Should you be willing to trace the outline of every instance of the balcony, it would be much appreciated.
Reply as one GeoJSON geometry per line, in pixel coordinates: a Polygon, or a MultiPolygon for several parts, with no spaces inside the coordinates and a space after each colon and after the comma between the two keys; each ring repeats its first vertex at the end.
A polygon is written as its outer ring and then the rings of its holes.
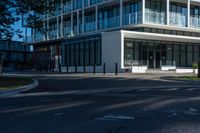
{"type": "Polygon", "coordinates": [[[49,39],[51,40],[52,39],[56,39],[57,37],[57,30],[53,30],[49,31],[49,39]]]}
{"type": "Polygon", "coordinates": [[[44,41],[43,36],[42,34],[37,34],[33,35],[27,36],[23,38],[23,41],[27,43],[33,43],[37,42],[44,41]]]}
{"type": "Polygon", "coordinates": [[[64,36],[70,36],[71,34],[71,27],[64,27],[64,31],[63,32],[64,36]]]}
{"type": "Polygon", "coordinates": [[[96,22],[88,22],[90,23],[85,23],[85,32],[94,31],[95,31],[96,22]]]}
{"type": "Polygon", "coordinates": [[[190,17],[190,27],[193,28],[200,28],[200,17],[190,17]]]}
{"type": "Polygon", "coordinates": [[[161,13],[150,11],[147,9],[146,8],[145,15],[145,22],[148,23],[159,24],[163,24],[163,26],[166,22],[166,17],[165,13],[161,13]]]}
{"type": "Polygon", "coordinates": [[[170,14],[170,25],[174,26],[185,27],[187,26],[187,16],[181,15],[180,13],[176,13],[172,12],[170,14]]]}
{"type": "Polygon", "coordinates": [[[124,25],[136,24],[141,22],[141,16],[142,16],[141,12],[137,12],[133,13],[129,13],[124,15],[123,22],[124,25]]]}

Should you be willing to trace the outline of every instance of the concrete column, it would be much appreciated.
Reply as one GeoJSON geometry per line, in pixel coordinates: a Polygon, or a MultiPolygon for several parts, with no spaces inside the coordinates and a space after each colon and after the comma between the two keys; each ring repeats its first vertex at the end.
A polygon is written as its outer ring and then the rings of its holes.
{"type": "Polygon", "coordinates": [[[79,11],[77,11],[77,34],[79,34],[79,23],[80,25],[79,18],[79,11]]]}
{"type": "Polygon", "coordinates": [[[60,32],[59,28],[60,30],[59,23],[59,17],[57,17],[57,27],[56,25],[57,29],[57,38],[59,38],[59,30],[60,32]]]}
{"type": "Polygon", "coordinates": [[[49,18],[47,21],[47,40],[51,39],[49,37],[49,18]]]}
{"type": "Polygon", "coordinates": [[[170,4],[169,0],[166,0],[167,4],[166,17],[166,21],[168,26],[170,23],[170,14],[169,7],[170,9],[170,4]]]}
{"type": "Polygon", "coordinates": [[[73,35],[73,13],[71,13],[71,35],[73,35]]]}
{"type": "Polygon", "coordinates": [[[71,35],[73,35],[73,3],[74,5],[73,1],[74,0],[71,0],[71,35]]]}
{"type": "Polygon", "coordinates": [[[33,37],[32,35],[32,42],[35,42],[36,33],[35,30],[35,26],[33,26],[32,33],[33,37]]]}
{"type": "Polygon", "coordinates": [[[120,26],[124,25],[123,24],[123,0],[120,0],[120,26]]]}
{"type": "Polygon", "coordinates": [[[95,9],[95,17],[96,27],[95,25],[96,28],[96,32],[98,29],[98,6],[96,6],[95,9]]]}
{"type": "Polygon", "coordinates": [[[145,22],[145,0],[142,0],[142,24],[146,23],[145,22]]]}
{"type": "Polygon", "coordinates": [[[190,27],[190,0],[188,0],[187,5],[188,10],[187,21],[187,26],[190,27]]]}
{"type": "Polygon", "coordinates": [[[46,28],[45,21],[43,21],[43,42],[46,38],[46,28]]]}

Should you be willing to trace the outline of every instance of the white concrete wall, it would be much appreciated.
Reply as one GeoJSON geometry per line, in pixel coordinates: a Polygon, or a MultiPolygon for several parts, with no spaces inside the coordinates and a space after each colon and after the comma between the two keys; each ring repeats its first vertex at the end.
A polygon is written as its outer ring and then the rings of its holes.
{"type": "Polygon", "coordinates": [[[161,69],[163,71],[176,70],[176,66],[162,66],[161,69]]]}
{"type": "Polygon", "coordinates": [[[147,66],[133,66],[132,69],[132,73],[146,73],[147,69],[147,66]]]}
{"type": "Polygon", "coordinates": [[[103,33],[102,36],[102,66],[105,62],[106,64],[106,72],[115,72],[115,63],[118,63],[118,68],[119,72],[121,72],[124,70],[121,70],[122,58],[122,53],[123,55],[122,48],[123,44],[121,44],[123,41],[123,37],[121,36],[121,32],[119,31],[115,32],[103,33]]]}
{"type": "Polygon", "coordinates": [[[177,68],[176,71],[176,73],[194,73],[194,69],[190,68],[192,69],[186,68],[177,68]]]}

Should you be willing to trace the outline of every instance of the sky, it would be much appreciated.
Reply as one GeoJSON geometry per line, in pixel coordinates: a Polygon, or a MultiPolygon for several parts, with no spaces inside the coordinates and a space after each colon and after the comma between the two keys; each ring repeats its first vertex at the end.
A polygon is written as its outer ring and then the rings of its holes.
{"type": "MultiPolygon", "coordinates": [[[[22,21],[21,20],[17,22],[12,26],[14,29],[20,29],[23,33],[21,34],[25,36],[25,30],[27,30],[23,27],[22,26],[22,21]]],[[[16,35],[14,35],[13,40],[18,41],[23,41],[23,38],[18,38],[18,36],[16,35]]],[[[27,31],[27,35],[31,36],[29,35],[31,35],[31,31],[29,28],[27,31]]]]}

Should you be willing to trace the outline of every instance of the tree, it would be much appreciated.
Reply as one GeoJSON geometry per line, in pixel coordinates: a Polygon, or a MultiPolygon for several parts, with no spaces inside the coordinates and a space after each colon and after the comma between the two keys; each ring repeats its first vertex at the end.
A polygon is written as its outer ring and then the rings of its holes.
{"type": "MultiPolygon", "coordinates": [[[[39,19],[36,15],[37,13],[40,14],[47,14],[51,13],[56,10],[56,6],[55,5],[60,3],[62,1],[60,0],[1,0],[0,3],[0,40],[11,40],[14,34],[16,34],[20,37],[24,37],[23,36],[21,33],[20,29],[13,29],[12,26],[13,24],[21,19],[22,18],[18,16],[24,16],[22,15],[27,14],[28,18],[26,18],[29,22],[29,24],[24,26],[28,26],[32,28],[36,26],[35,24],[36,20],[38,23],[39,19]]],[[[1,76],[3,65],[3,54],[0,54],[0,74],[1,76]]],[[[61,0],[64,2],[65,2],[65,0],[61,0]]]]}
{"type": "MultiPolygon", "coordinates": [[[[3,39],[8,40],[12,39],[13,35],[16,34],[20,37],[24,37],[23,36],[21,33],[20,29],[13,29],[12,26],[14,23],[20,20],[22,15],[25,14],[27,14],[29,22],[33,24],[34,22],[38,21],[39,18],[35,15],[38,14],[47,14],[52,13],[55,9],[56,11],[56,6],[54,6],[62,1],[60,0],[1,0],[0,3],[0,39],[3,39]]],[[[30,27],[33,25],[25,25],[30,27]]],[[[66,0],[62,0],[64,1],[66,0]]]]}

